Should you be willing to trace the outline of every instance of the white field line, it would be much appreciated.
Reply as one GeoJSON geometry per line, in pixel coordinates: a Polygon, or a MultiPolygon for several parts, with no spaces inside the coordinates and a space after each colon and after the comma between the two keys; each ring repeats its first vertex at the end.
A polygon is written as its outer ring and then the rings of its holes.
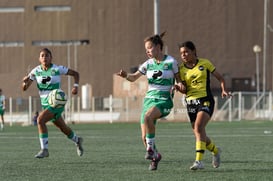
{"type": "MultiPolygon", "coordinates": [[[[226,135],[228,134],[222,135],[214,134],[210,134],[210,137],[215,137],[215,138],[219,137],[223,138],[240,137],[272,137],[273,135],[273,134],[267,134],[261,133],[260,135],[254,134],[234,134],[226,135]]],[[[1,134],[1,139],[12,139],[10,138],[17,139],[39,139],[38,136],[19,136],[15,134],[1,134]]],[[[111,138],[111,139],[115,138],[117,139],[121,137],[122,136],[116,135],[108,135],[92,136],[88,135],[90,136],[82,136],[86,139],[107,139],[111,138]]],[[[169,135],[157,134],[156,137],[161,138],[191,138],[195,136],[191,135],[169,135]]],[[[61,135],[59,136],[49,136],[49,139],[68,139],[66,138],[61,135]]],[[[135,137],[135,136],[132,136],[132,138],[135,137]]],[[[138,137],[141,135],[136,136],[138,137]]]]}

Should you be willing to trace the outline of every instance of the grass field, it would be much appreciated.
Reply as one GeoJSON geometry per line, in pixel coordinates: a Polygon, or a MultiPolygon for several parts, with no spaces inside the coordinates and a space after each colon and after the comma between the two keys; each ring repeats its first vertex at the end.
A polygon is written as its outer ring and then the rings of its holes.
{"type": "Polygon", "coordinates": [[[57,180],[84,181],[99,181],[103,180],[132,181],[150,180],[163,181],[169,180],[170,181],[182,180],[189,181],[193,180],[200,181],[221,181],[228,180],[232,181],[243,180],[252,181],[263,180],[273,180],[273,134],[264,131],[273,131],[273,122],[267,121],[236,121],[232,122],[212,122],[208,124],[207,131],[208,135],[222,148],[222,163],[219,169],[212,168],[211,163],[211,154],[207,151],[204,157],[205,169],[200,171],[190,171],[189,167],[195,159],[195,143],[189,123],[169,123],[159,122],[157,126],[156,140],[157,146],[163,157],[160,163],[157,171],[148,171],[149,162],[144,159],[145,150],[140,139],[140,129],[138,123],[89,124],[83,124],[69,125],[74,129],[76,133],[84,138],[84,142],[85,154],[81,157],[77,157],[75,145],[53,126],[49,124],[49,145],[50,157],[43,159],[37,159],[33,157],[39,150],[39,144],[36,127],[24,127],[18,126],[8,127],[2,132],[0,132],[0,180],[3,181],[53,181],[57,180]]]}

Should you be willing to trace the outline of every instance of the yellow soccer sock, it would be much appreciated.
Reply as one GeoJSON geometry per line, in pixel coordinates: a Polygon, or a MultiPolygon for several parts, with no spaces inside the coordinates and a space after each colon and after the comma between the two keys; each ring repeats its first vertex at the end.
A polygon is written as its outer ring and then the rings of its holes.
{"type": "Polygon", "coordinates": [[[197,141],[196,144],[196,161],[200,161],[204,158],[203,157],[206,147],[206,142],[201,141],[197,141]]]}
{"type": "Polygon", "coordinates": [[[211,151],[214,155],[218,153],[218,150],[215,144],[211,141],[207,146],[206,145],[207,150],[211,151]]]}

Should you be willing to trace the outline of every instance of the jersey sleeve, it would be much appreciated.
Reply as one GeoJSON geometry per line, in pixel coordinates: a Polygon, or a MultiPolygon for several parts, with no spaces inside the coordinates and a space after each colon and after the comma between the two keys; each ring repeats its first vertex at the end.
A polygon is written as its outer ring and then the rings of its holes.
{"type": "Polygon", "coordinates": [[[69,69],[66,67],[61,65],[59,66],[58,67],[59,71],[61,75],[63,75],[67,74],[67,73],[69,69]]]}
{"type": "Polygon", "coordinates": [[[212,61],[207,60],[206,62],[207,68],[212,74],[213,70],[214,72],[216,68],[215,67],[211,62],[212,61]]]}
{"type": "Polygon", "coordinates": [[[38,67],[38,66],[33,69],[31,71],[28,75],[28,77],[31,78],[29,79],[33,81],[36,80],[35,72],[37,71],[38,67]]]}
{"type": "Polygon", "coordinates": [[[185,81],[185,78],[183,70],[184,68],[184,64],[182,63],[179,67],[179,74],[182,81],[182,82],[185,81]]]}
{"type": "Polygon", "coordinates": [[[138,71],[144,75],[146,75],[147,71],[147,67],[148,61],[144,62],[141,66],[140,64],[138,71]]]}
{"type": "Polygon", "coordinates": [[[172,67],[173,65],[173,70],[174,74],[178,73],[179,71],[179,67],[178,63],[176,59],[173,59],[173,62],[172,67]]]}

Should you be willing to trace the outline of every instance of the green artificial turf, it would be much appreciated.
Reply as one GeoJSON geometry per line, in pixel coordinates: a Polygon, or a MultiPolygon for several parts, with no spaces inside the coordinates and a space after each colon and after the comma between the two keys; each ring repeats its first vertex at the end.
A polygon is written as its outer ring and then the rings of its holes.
{"type": "Polygon", "coordinates": [[[174,123],[159,121],[157,125],[156,136],[156,145],[162,155],[162,159],[158,167],[158,171],[148,171],[149,161],[144,160],[145,150],[140,137],[140,127],[138,123],[132,123],[74,124],[69,125],[77,134],[83,137],[85,153],[82,157],[77,157],[75,144],[69,140],[56,128],[52,125],[48,125],[49,133],[49,157],[42,159],[33,158],[40,148],[37,131],[37,128],[33,126],[24,127],[17,125],[10,127],[6,125],[5,130],[0,133],[0,180],[3,181],[64,181],[88,181],[92,180],[97,181],[140,181],[144,180],[157,181],[171,181],[182,180],[189,181],[193,180],[200,181],[223,181],[228,180],[232,181],[243,180],[251,181],[264,180],[273,180],[273,121],[250,121],[218,122],[210,122],[207,127],[207,134],[216,144],[222,148],[222,162],[220,168],[214,169],[211,164],[211,155],[207,150],[204,157],[205,169],[196,171],[188,170],[194,160],[195,156],[195,140],[190,127],[189,123],[176,122],[174,123]]]}

